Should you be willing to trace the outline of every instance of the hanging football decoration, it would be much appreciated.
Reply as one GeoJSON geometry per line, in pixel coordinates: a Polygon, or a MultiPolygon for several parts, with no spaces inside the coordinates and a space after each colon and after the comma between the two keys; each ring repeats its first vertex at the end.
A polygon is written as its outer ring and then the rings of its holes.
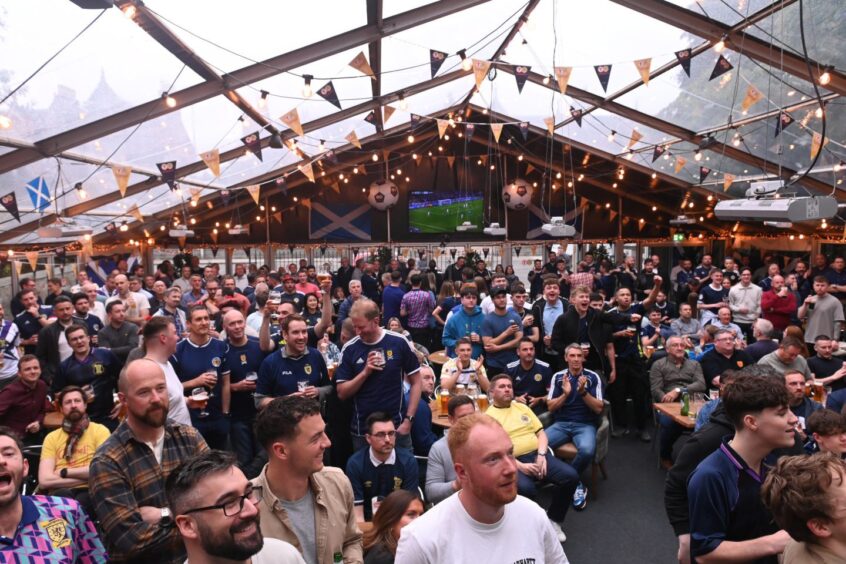
{"type": "Polygon", "coordinates": [[[523,179],[518,179],[503,187],[502,194],[503,201],[508,208],[514,210],[526,210],[530,204],[534,190],[532,185],[523,179]]]}
{"type": "Polygon", "coordinates": [[[368,197],[368,201],[372,207],[380,211],[384,211],[395,206],[398,202],[399,196],[399,189],[391,180],[375,181],[370,185],[368,197]]]}

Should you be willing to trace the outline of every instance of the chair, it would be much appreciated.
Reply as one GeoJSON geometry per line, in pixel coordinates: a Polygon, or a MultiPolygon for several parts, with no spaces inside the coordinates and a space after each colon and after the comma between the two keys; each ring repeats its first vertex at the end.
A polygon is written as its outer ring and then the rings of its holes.
{"type": "MultiPolygon", "coordinates": [[[[601,415],[601,423],[597,429],[596,440],[596,451],[591,466],[590,490],[589,494],[592,500],[597,500],[597,483],[598,474],[601,473],[603,480],[607,480],[608,476],[605,461],[608,452],[610,435],[610,427],[609,412],[610,404],[607,400],[603,400],[604,406],[601,415]]],[[[577,454],[577,450],[575,444],[570,442],[553,449],[553,452],[556,457],[571,463],[577,454]]],[[[551,424],[551,417],[549,418],[542,418],[545,428],[551,424]]]]}

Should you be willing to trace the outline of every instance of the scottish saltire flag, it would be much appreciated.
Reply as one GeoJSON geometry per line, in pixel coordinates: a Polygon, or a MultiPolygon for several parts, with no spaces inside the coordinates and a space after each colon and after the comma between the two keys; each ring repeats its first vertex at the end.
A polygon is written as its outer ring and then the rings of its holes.
{"type": "MultiPolygon", "coordinates": [[[[114,255],[109,256],[91,257],[86,266],[86,271],[90,280],[99,286],[103,287],[107,278],[111,272],[117,268],[118,264],[114,259],[114,255]]],[[[128,255],[124,254],[119,256],[127,261],[127,268],[130,273],[137,264],[140,264],[140,255],[134,254],[128,255]]]]}
{"type": "MultiPolygon", "coordinates": [[[[550,215],[533,203],[528,206],[529,216],[528,226],[526,238],[543,240],[556,239],[543,232],[542,225],[550,221],[550,215]]],[[[565,223],[575,226],[577,238],[581,231],[583,211],[577,208],[568,210],[565,214],[562,207],[557,207],[552,210],[551,216],[563,216],[565,223]]]]}
{"type": "Polygon", "coordinates": [[[348,241],[371,240],[371,209],[369,205],[338,203],[321,203],[312,201],[309,217],[309,238],[333,241],[348,241]]]}
{"type": "Polygon", "coordinates": [[[34,210],[42,211],[49,207],[50,201],[50,190],[43,176],[40,176],[27,183],[26,188],[29,195],[32,201],[34,210]]]}

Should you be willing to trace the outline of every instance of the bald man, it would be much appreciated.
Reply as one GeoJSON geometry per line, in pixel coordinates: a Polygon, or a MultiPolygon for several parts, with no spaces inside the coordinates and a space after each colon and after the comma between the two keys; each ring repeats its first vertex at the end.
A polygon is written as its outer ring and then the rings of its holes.
{"type": "Polygon", "coordinates": [[[185,560],[185,551],[179,536],[171,525],[172,521],[165,494],[165,481],[178,465],[209,448],[195,428],[167,422],[169,402],[165,374],[158,362],[144,357],[128,364],[119,378],[119,400],[126,409],[126,419],[98,450],[90,466],[89,487],[111,560],[116,563],[143,562],[180,563],[185,560]]]}
{"type": "Polygon", "coordinates": [[[150,313],[150,306],[148,298],[142,293],[131,291],[128,277],[123,274],[119,274],[114,277],[114,282],[116,286],[116,294],[106,300],[106,307],[111,302],[120,300],[125,306],[125,320],[134,324],[141,328],[144,324],[150,313]]]}

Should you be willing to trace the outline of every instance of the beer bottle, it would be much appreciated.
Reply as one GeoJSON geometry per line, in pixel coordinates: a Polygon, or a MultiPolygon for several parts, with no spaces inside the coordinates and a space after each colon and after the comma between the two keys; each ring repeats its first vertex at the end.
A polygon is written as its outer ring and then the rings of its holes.
{"type": "Polygon", "coordinates": [[[680,415],[684,416],[688,416],[689,414],[690,400],[690,396],[687,387],[683,388],[682,389],[681,404],[680,415]]]}
{"type": "Polygon", "coordinates": [[[343,561],[343,557],[342,552],[338,551],[333,554],[333,563],[337,564],[338,563],[342,563],[343,561]]]}

